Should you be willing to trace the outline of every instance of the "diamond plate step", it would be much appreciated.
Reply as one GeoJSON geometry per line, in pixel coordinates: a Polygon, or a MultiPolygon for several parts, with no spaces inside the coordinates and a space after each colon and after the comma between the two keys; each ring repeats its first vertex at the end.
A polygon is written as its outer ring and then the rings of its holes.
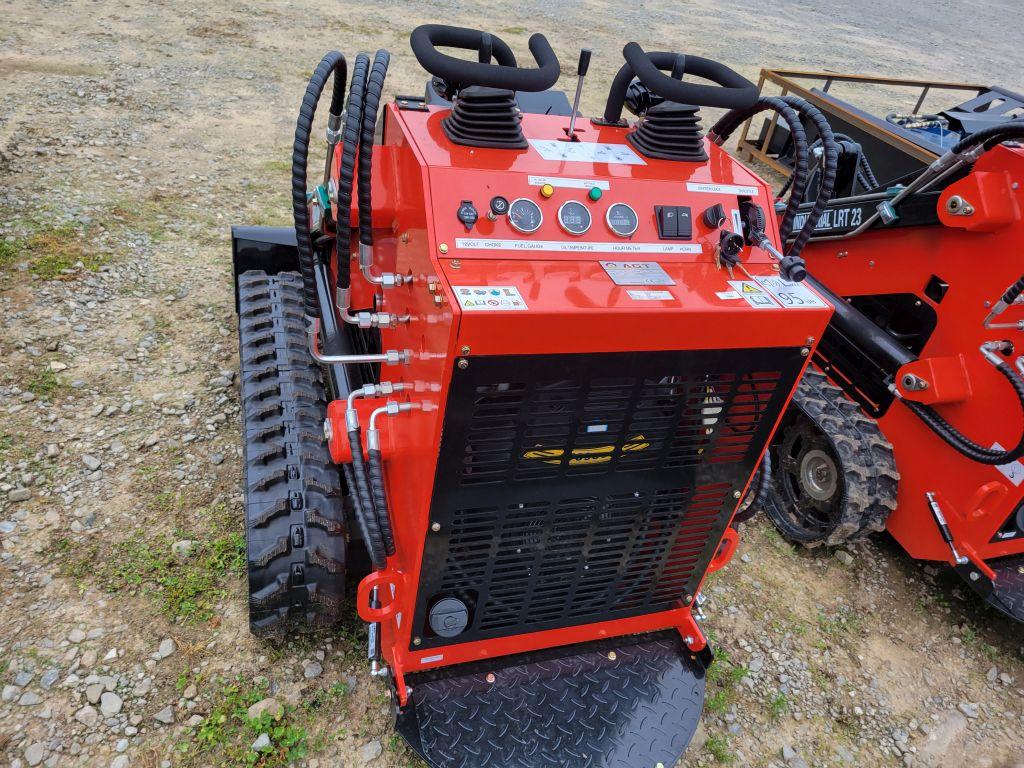
{"type": "Polygon", "coordinates": [[[413,690],[409,705],[399,713],[396,728],[422,758],[434,768],[550,768],[557,765],[578,768],[671,768],[678,761],[696,730],[703,706],[706,666],[687,650],[675,630],[551,649],[426,672],[406,678],[413,690]]]}

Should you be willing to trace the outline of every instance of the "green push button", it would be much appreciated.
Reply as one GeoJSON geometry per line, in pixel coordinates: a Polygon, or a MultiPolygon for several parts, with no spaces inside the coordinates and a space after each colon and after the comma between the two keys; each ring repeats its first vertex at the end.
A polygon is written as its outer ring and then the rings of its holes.
{"type": "Polygon", "coordinates": [[[600,200],[603,194],[601,188],[595,186],[589,189],[588,196],[591,201],[596,201],[600,200]]]}

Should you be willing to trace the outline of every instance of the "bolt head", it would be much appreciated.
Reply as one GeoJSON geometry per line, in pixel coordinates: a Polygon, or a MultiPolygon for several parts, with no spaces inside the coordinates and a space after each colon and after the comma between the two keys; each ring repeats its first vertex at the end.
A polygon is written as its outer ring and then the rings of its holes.
{"type": "Polygon", "coordinates": [[[447,244],[445,243],[441,243],[438,247],[439,252],[443,254],[447,254],[449,249],[447,244]]]}
{"type": "Polygon", "coordinates": [[[438,532],[441,530],[441,526],[439,522],[434,522],[431,526],[431,530],[434,532],[438,532]]]}
{"type": "Polygon", "coordinates": [[[692,646],[695,642],[693,637],[691,636],[688,636],[684,637],[684,643],[688,646],[692,646]]]}
{"type": "Polygon", "coordinates": [[[471,350],[470,346],[466,345],[463,345],[460,350],[460,354],[465,355],[469,355],[471,350]]]}
{"type": "Polygon", "coordinates": [[[617,659],[617,655],[615,651],[611,651],[607,654],[607,658],[612,661],[614,661],[617,659]]]}
{"type": "Polygon", "coordinates": [[[738,499],[739,499],[741,495],[741,491],[737,490],[736,489],[733,493],[733,498],[738,499]]]}
{"type": "Polygon", "coordinates": [[[457,365],[459,369],[464,370],[469,367],[469,361],[464,358],[458,360],[457,365]]]}
{"type": "Polygon", "coordinates": [[[488,683],[492,683],[493,684],[496,680],[496,676],[492,673],[488,673],[485,678],[488,683]]]}
{"type": "Polygon", "coordinates": [[[422,639],[419,637],[415,637],[414,636],[413,641],[414,646],[418,646],[422,644],[422,639]]]}
{"type": "Polygon", "coordinates": [[[810,352],[809,348],[805,347],[801,349],[801,356],[804,357],[808,356],[810,352]]]}
{"type": "Polygon", "coordinates": [[[453,259],[450,263],[451,267],[454,269],[459,269],[461,266],[461,261],[458,259],[453,259]]]}

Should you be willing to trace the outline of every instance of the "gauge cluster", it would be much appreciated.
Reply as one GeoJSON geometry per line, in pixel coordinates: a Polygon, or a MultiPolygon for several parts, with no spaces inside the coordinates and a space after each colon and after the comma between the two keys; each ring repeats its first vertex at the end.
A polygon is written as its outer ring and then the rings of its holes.
{"type": "MultiPolygon", "coordinates": [[[[639,230],[640,218],[632,206],[621,202],[613,202],[609,205],[600,204],[601,192],[597,187],[581,199],[571,198],[560,203],[555,214],[558,225],[564,233],[576,237],[584,235],[592,230],[595,220],[603,222],[609,233],[621,238],[630,238],[639,230]]],[[[504,196],[496,196],[490,200],[488,218],[492,222],[504,216],[510,228],[526,236],[537,232],[544,223],[544,205],[554,193],[553,187],[545,185],[541,188],[539,201],[526,197],[515,198],[510,203],[504,196]]],[[[468,211],[467,206],[473,207],[471,201],[464,201],[458,213],[459,220],[471,231],[476,220],[476,210],[468,211]]]]}

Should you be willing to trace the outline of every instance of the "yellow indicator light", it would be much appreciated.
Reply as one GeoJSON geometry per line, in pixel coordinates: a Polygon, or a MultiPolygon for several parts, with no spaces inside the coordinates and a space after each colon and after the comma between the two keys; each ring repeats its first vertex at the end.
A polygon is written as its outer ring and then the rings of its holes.
{"type": "Polygon", "coordinates": [[[540,191],[541,196],[546,199],[552,197],[554,193],[554,187],[550,184],[545,184],[541,186],[540,191]]]}

